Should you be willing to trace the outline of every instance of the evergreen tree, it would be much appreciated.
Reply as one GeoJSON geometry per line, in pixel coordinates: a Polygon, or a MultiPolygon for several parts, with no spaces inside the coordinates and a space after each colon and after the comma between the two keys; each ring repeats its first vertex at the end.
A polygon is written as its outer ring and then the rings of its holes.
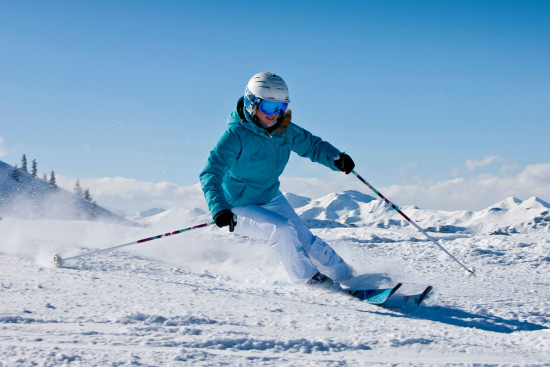
{"type": "Polygon", "coordinates": [[[37,178],[37,164],[36,159],[33,159],[32,164],[31,173],[31,177],[33,178],[37,178]]]}
{"type": "Polygon", "coordinates": [[[45,174],[44,172],[43,179],[44,181],[48,181],[47,176],[46,172],[45,174]]]}
{"type": "Polygon", "coordinates": [[[52,189],[56,189],[57,187],[55,176],[55,174],[53,170],[51,172],[49,183],[49,188],[52,189]]]}
{"type": "Polygon", "coordinates": [[[78,197],[83,197],[84,195],[84,193],[82,189],[78,178],[75,183],[74,190],[75,195],[80,196],[78,197]]]}
{"type": "Polygon", "coordinates": [[[91,193],[90,195],[89,189],[86,189],[84,193],[84,199],[91,202],[92,200],[91,193]]]}
{"type": "Polygon", "coordinates": [[[27,159],[25,154],[23,154],[21,162],[21,172],[28,173],[27,166],[27,159]]]}
{"type": "Polygon", "coordinates": [[[20,180],[21,172],[17,165],[13,167],[13,169],[11,173],[10,172],[10,177],[16,181],[19,182],[20,180]]]}

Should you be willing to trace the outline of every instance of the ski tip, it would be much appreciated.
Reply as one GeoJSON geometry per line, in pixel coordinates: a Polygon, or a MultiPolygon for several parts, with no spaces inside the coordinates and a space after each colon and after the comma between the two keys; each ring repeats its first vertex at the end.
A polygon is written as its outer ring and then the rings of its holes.
{"type": "Polygon", "coordinates": [[[59,254],[55,254],[57,255],[54,255],[54,263],[57,268],[61,268],[63,260],[59,254]]]}
{"type": "Polygon", "coordinates": [[[432,286],[428,286],[422,293],[419,298],[417,302],[416,301],[416,306],[420,305],[433,289],[433,287],[432,286]]]}

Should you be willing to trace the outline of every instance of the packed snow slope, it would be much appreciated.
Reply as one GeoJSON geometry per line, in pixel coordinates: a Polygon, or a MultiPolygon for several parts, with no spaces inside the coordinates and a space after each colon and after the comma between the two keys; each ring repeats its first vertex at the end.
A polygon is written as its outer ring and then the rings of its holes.
{"type": "MultiPolygon", "coordinates": [[[[467,265],[477,268],[477,277],[466,278],[458,266],[410,226],[381,226],[360,224],[368,219],[365,211],[344,214],[346,207],[335,201],[333,207],[321,206],[316,220],[340,224],[312,230],[327,241],[355,268],[356,276],[347,286],[384,286],[403,281],[402,294],[417,292],[429,284],[435,286],[431,296],[420,308],[394,301],[383,307],[366,304],[343,295],[308,289],[304,286],[290,285],[282,267],[277,263],[267,243],[236,236],[214,225],[129,247],[70,260],[61,268],[54,268],[53,257],[57,252],[66,258],[211,221],[210,217],[199,210],[169,210],[140,220],[139,227],[106,222],[33,219],[5,216],[0,222],[0,366],[215,366],[219,365],[268,366],[513,365],[550,366],[550,315],[548,307],[550,292],[550,234],[542,229],[507,235],[465,231],[432,233],[446,249],[467,265]],[[344,216],[359,218],[349,226],[344,216]],[[331,219],[328,208],[341,215],[331,219]]],[[[433,212],[421,222],[438,221],[451,225],[444,213],[433,212]]],[[[501,214],[522,203],[508,202],[496,206],[501,214]]],[[[304,207],[315,200],[295,198],[297,206],[304,207]]]]}

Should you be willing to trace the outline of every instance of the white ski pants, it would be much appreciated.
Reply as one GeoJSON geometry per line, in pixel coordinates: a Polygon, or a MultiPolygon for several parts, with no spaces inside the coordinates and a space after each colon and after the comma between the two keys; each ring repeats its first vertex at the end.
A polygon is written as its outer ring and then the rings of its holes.
{"type": "Polygon", "coordinates": [[[293,283],[305,283],[309,280],[319,271],[338,282],[348,279],[352,276],[351,268],[329,245],[319,238],[313,235],[309,229],[295,212],[281,192],[266,205],[248,205],[231,209],[237,216],[237,224],[233,232],[240,235],[268,240],[275,252],[279,261],[284,267],[293,283]]]}

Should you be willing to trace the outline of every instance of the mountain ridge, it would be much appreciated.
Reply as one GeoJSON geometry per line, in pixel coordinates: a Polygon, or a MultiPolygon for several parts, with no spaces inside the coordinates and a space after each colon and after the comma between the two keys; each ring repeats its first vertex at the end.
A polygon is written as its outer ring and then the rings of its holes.
{"type": "MultiPolygon", "coordinates": [[[[535,196],[523,200],[510,196],[484,209],[477,211],[449,211],[425,209],[421,209],[416,206],[407,206],[400,208],[406,215],[422,227],[431,232],[451,233],[506,234],[537,232],[542,231],[548,233],[550,225],[550,204],[542,199],[535,196]]],[[[316,199],[310,199],[304,206],[294,206],[295,210],[306,223],[313,228],[328,227],[355,227],[362,226],[384,228],[409,226],[409,223],[384,201],[354,190],[348,190],[340,193],[332,193],[316,199]]]]}

